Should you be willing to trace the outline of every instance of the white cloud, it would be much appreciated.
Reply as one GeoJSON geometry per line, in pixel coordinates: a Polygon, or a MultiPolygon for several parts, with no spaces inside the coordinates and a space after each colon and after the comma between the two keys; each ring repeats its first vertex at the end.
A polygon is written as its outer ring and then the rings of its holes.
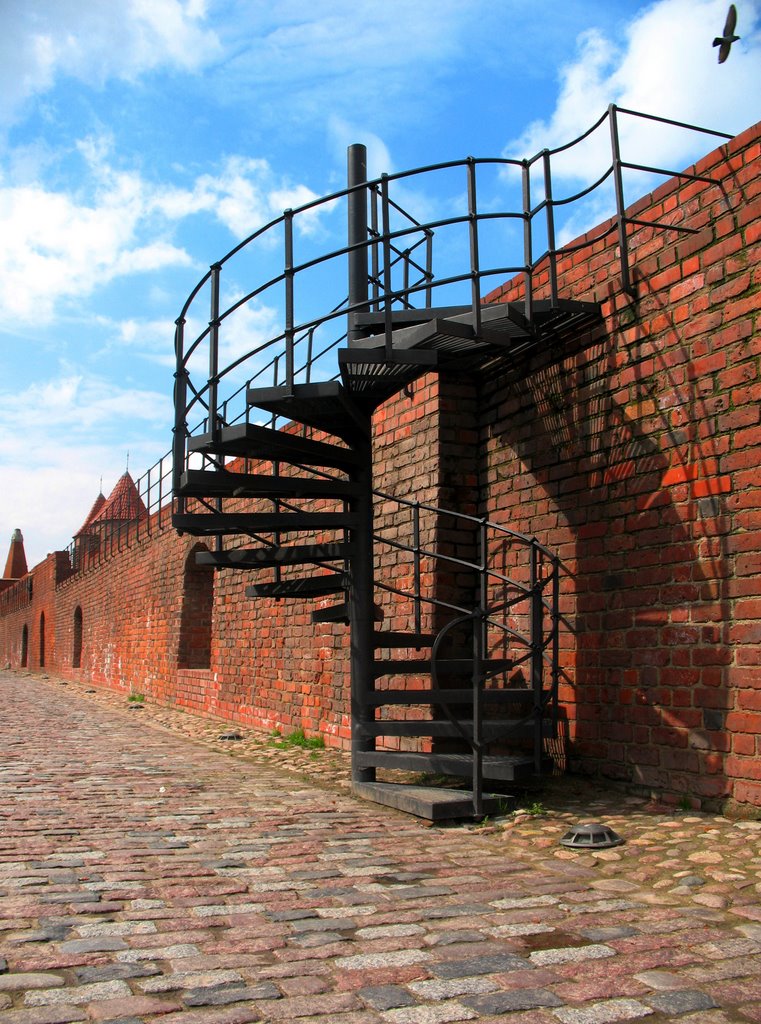
{"type": "Polygon", "coordinates": [[[174,325],[169,317],[164,319],[129,319],[115,325],[108,325],[108,332],[112,340],[109,347],[123,347],[134,351],[141,357],[157,365],[173,369],[176,364],[173,348],[174,325]]]}
{"type": "Polygon", "coordinates": [[[333,114],[328,121],[328,130],[337,163],[345,160],[346,151],[351,144],[360,143],[365,145],[367,152],[367,179],[379,178],[384,173],[393,173],[394,167],[390,152],[385,142],[376,134],[369,131],[364,127],[353,124],[341,117],[333,114]]]}
{"type": "MultiPolygon", "coordinates": [[[[508,143],[504,152],[507,157],[531,157],[542,149],[565,145],[585,131],[610,104],[732,133],[748,128],[758,116],[757,98],[761,91],[761,40],[754,25],[758,14],[755,0],[739,5],[742,40],[734,46],[729,60],[719,67],[711,41],[723,25],[727,7],[725,0],[658,0],[627,25],[620,47],[593,27],[578,37],[576,58],[561,70],[560,92],[550,118],[532,123],[522,135],[508,143]]],[[[621,115],[623,158],[636,163],[651,163],[678,171],[683,164],[713,147],[710,138],[621,115]]],[[[607,124],[586,143],[554,160],[555,173],[587,182],[594,180],[610,162],[610,145],[607,124]]]]}
{"type": "Polygon", "coordinates": [[[47,92],[61,76],[71,77],[95,86],[101,86],[110,78],[132,79],[154,69],[167,66],[191,72],[220,57],[222,50],[218,34],[202,25],[206,16],[205,3],[193,0],[124,0],[118,3],[105,3],[100,0],[5,0],[0,7],[0,90],[4,96],[0,121],[11,124],[29,97],[47,92]]]}
{"type": "MultiPolygon", "coordinates": [[[[593,27],[578,36],[575,58],[561,69],[559,90],[551,116],[535,122],[503,148],[505,158],[532,158],[543,150],[565,146],[586,132],[610,105],[729,133],[741,132],[757,118],[757,98],[761,93],[761,38],[756,28],[757,0],[739,5],[742,40],[734,45],[729,61],[720,67],[712,41],[725,22],[727,4],[722,0],[657,0],[626,25],[618,44],[593,27]]],[[[721,136],[712,136],[619,112],[618,131],[622,161],[677,172],[722,143],[721,136]]],[[[567,199],[598,180],[612,165],[610,126],[607,118],[589,137],[569,149],[552,155],[553,199],[567,199]]],[[[556,208],[557,242],[562,245],[611,216],[616,209],[612,178],[586,198],[556,208]]],[[[628,205],[668,176],[624,169],[624,201],[628,205]]],[[[532,165],[532,204],[537,204],[544,196],[541,160],[532,165]]],[[[535,256],[546,248],[542,217],[535,222],[535,256]]],[[[517,175],[505,171],[502,184],[517,181],[517,175]]]]}
{"type": "MultiPolygon", "coordinates": [[[[167,238],[179,222],[200,213],[216,219],[238,240],[279,216],[284,206],[298,206],[316,198],[310,188],[275,175],[266,160],[228,156],[217,173],[200,175],[190,188],[152,184],[136,172],[116,168],[112,142],[108,135],[81,140],[76,147],[85,166],[74,191],[55,191],[40,183],[14,185],[0,180],[0,300],[8,323],[52,323],[64,301],[85,298],[107,283],[129,275],[192,265],[190,253],[167,238]]],[[[313,235],[330,205],[307,213],[297,221],[303,235],[313,235]]]]}
{"type": "MultiPolygon", "coordinates": [[[[203,175],[197,181],[192,194],[196,201],[198,210],[209,210],[239,240],[268,222],[277,218],[285,209],[298,207],[318,198],[317,194],[302,184],[294,184],[278,178],[266,160],[231,156],[224,161],[220,171],[213,175],[203,175]]],[[[308,211],[298,222],[303,232],[310,233],[315,229],[320,211],[308,211]]]]}
{"type": "Polygon", "coordinates": [[[0,394],[0,468],[5,492],[13,494],[13,502],[0,503],[0,544],[20,525],[30,566],[41,560],[48,551],[65,548],[93,504],[102,475],[106,493],[124,471],[128,450],[131,465],[140,467],[140,473],[167,448],[172,412],[168,396],[151,390],[124,388],[104,379],[68,369],[60,377],[35,382],[21,392],[0,394]]]}
{"type": "Polygon", "coordinates": [[[87,297],[98,287],[123,274],[157,270],[169,266],[187,265],[191,260],[186,252],[166,242],[152,241],[140,245],[135,236],[146,211],[143,198],[137,193],[127,194],[126,180],[105,191],[90,203],[77,201],[73,196],[46,190],[43,186],[0,187],[0,302],[4,309],[6,321],[48,323],[52,320],[61,300],[87,297]]]}

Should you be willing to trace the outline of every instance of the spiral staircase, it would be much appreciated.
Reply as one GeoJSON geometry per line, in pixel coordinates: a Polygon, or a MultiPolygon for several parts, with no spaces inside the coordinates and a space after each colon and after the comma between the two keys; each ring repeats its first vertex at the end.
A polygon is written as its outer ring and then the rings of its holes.
{"type": "MultiPolygon", "coordinates": [[[[377,407],[428,373],[528,373],[533,357],[559,358],[601,320],[598,304],[559,296],[554,221],[554,201],[549,150],[530,161],[466,160],[367,181],[364,146],[352,146],[347,189],[286,213],[239,244],[197,284],[177,321],[173,525],[179,531],[214,541],[196,557],[206,567],[247,572],[249,597],[313,602],[312,621],[340,623],[350,630],[352,769],[356,794],[432,819],[486,814],[492,804],[483,782],[500,788],[548,770],[547,741],[557,732],[560,568],[558,559],[535,540],[483,519],[421,503],[414,495],[394,496],[373,492],[372,416],[377,407]],[[464,210],[421,224],[394,196],[394,185],[411,190],[411,175],[462,174],[464,210]],[[246,307],[259,315],[276,304],[281,312],[278,327],[225,361],[225,332],[246,307]],[[518,173],[522,181],[521,207],[500,213],[477,201],[479,176],[495,168],[501,173],[518,173]],[[296,250],[340,204],[346,208],[348,243],[336,250],[297,257],[296,250]],[[421,517],[445,518],[472,541],[468,559],[431,548],[420,528],[421,517]],[[283,255],[275,273],[244,295],[234,287],[223,301],[223,278],[233,280],[271,258],[275,235],[283,255]],[[489,301],[486,282],[518,274],[524,281],[521,302],[489,301]],[[445,596],[423,582],[455,564],[467,583],[457,594],[445,596]],[[384,628],[382,612],[387,595],[410,610],[405,629],[384,628]],[[405,586],[377,571],[383,549],[407,566],[405,586]],[[513,266],[505,264],[501,246],[517,222],[522,234],[522,254],[513,266]],[[452,227],[461,229],[460,266],[434,262],[435,240],[452,256],[452,227]],[[458,777],[470,783],[466,788],[430,786],[408,773],[458,777]],[[546,249],[538,261],[532,257],[536,219],[541,218],[546,249]],[[348,298],[330,299],[325,283],[348,278],[348,298]],[[373,514],[380,501],[397,528],[384,534],[373,514]],[[210,315],[197,335],[191,329],[199,304],[207,302],[210,315]],[[506,234],[488,253],[487,232],[498,221],[506,234]],[[532,172],[539,171],[543,198],[531,206],[532,172]]],[[[616,111],[612,106],[595,127],[610,119],[617,212],[607,231],[618,232],[622,285],[630,289],[616,111]]]]}
{"type": "MultiPolygon", "coordinates": [[[[251,577],[247,597],[305,601],[335,597],[312,613],[313,622],[340,622],[351,630],[351,696],[353,783],[356,794],[435,820],[487,813],[501,797],[484,797],[483,779],[515,782],[547,769],[543,740],[553,734],[553,715],[556,710],[559,570],[557,559],[533,540],[483,520],[372,491],[371,413],[376,404],[436,364],[437,349],[393,351],[388,361],[382,348],[370,347],[339,350],[342,380],[248,390],[247,405],[287,419],[289,430],[245,422],[199,433],[188,441],[188,454],[202,457],[203,469],[184,469],[177,490],[185,509],[174,514],[173,525],[181,532],[225,543],[196,555],[200,564],[217,569],[247,570],[251,577]],[[409,602],[408,629],[392,631],[379,622],[383,590],[398,589],[374,578],[374,559],[389,542],[373,525],[373,504],[381,497],[396,510],[396,521],[424,516],[447,516],[459,530],[477,533],[478,555],[461,565],[473,575],[468,599],[448,603],[426,593],[420,583],[423,559],[438,559],[418,540],[393,540],[417,585],[396,597],[409,602]],[[377,769],[469,778],[471,791],[376,780],[377,769]],[[508,546],[522,550],[524,565],[509,576],[483,560],[508,546]],[[520,685],[508,682],[517,673],[520,685]]],[[[475,357],[492,360],[495,350],[476,339],[459,347],[472,369],[475,357]]]]}

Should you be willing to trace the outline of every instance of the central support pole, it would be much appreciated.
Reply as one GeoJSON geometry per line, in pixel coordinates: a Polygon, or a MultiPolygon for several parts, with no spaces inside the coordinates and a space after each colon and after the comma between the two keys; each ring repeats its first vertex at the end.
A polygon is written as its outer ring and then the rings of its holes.
{"type": "Polygon", "coordinates": [[[368,295],[368,233],[367,190],[363,187],[367,181],[367,158],[366,147],[362,144],[354,144],[348,147],[347,156],[348,202],[348,302],[349,306],[348,321],[348,341],[349,345],[360,336],[355,326],[355,312],[367,309],[368,295]]]}
{"type": "MultiPolygon", "coordinates": [[[[351,586],[349,595],[351,663],[352,780],[356,782],[375,782],[375,768],[360,766],[358,755],[375,749],[375,739],[366,727],[374,716],[374,708],[369,702],[369,695],[374,688],[374,602],[372,448],[371,415],[367,412],[364,428],[353,447],[360,457],[359,468],[352,473],[352,481],[358,485],[358,495],[351,501],[357,522],[352,537],[351,586]]],[[[356,314],[368,309],[368,221],[367,158],[366,147],[360,143],[348,147],[347,160],[348,184],[348,311],[347,337],[349,346],[362,335],[356,325],[356,314]]]]}
{"type": "Polygon", "coordinates": [[[352,479],[358,486],[358,495],[353,499],[352,506],[357,520],[352,539],[353,554],[351,566],[350,611],[352,767],[352,780],[356,782],[375,782],[375,768],[360,766],[358,755],[375,749],[375,739],[365,726],[374,718],[374,708],[369,702],[369,696],[374,688],[374,590],[373,533],[372,457],[371,422],[368,414],[366,435],[353,447],[361,456],[361,466],[353,472],[352,479]]]}

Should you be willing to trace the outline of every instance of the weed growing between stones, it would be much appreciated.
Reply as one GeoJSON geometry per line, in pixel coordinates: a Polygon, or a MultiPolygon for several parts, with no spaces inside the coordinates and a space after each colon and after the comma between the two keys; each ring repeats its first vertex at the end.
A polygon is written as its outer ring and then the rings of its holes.
{"type": "Polygon", "coordinates": [[[304,734],[304,729],[300,728],[278,739],[274,736],[280,736],[279,730],[273,730],[273,738],[269,741],[268,745],[280,749],[289,749],[294,747],[311,750],[322,749],[326,746],[322,736],[308,737],[304,734]]]}

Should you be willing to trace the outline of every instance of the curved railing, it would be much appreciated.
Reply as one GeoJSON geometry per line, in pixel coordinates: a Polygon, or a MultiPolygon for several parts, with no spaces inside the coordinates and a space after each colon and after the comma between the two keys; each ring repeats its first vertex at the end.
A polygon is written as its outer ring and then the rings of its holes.
{"type": "Polygon", "coordinates": [[[541,773],[544,756],[544,722],[556,724],[559,698],[560,608],[561,563],[557,555],[533,538],[487,519],[375,491],[377,531],[374,536],[376,600],[383,609],[383,593],[392,594],[393,615],[406,614],[409,633],[435,635],[431,656],[431,688],[437,692],[440,661],[453,634],[464,631],[472,648],[471,724],[466,728],[445,701],[438,706],[472,751],[472,790],[475,814],[481,814],[482,766],[486,745],[484,741],[484,711],[489,661],[508,659],[504,682],[524,696],[528,710],[514,719],[502,739],[506,742],[526,725],[532,725],[533,755],[537,774],[541,773]],[[465,582],[442,594],[440,582],[450,575],[465,582]],[[457,536],[457,553],[447,549],[446,535],[457,536]]]}
{"type": "MultiPolygon", "coordinates": [[[[489,278],[520,272],[526,284],[524,298],[530,315],[537,269],[548,267],[550,299],[557,299],[558,213],[603,188],[612,188],[614,217],[596,234],[561,250],[564,254],[593,245],[611,233],[617,233],[623,287],[630,289],[628,227],[645,224],[668,230],[689,231],[679,224],[648,222],[625,214],[624,172],[636,172],[715,183],[712,178],[624,160],[621,150],[620,115],[729,140],[728,134],[612,106],[586,132],[562,147],[542,150],[529,160],[472,159],[432,165],[364,182],[282,214],[241,241],[204,275],[188,297],[176,322],[175,418],[173,450],[135,482],[149,515],[104,526],[102,541],[90,557],[94,560],[145,534],[143,526],[166,525],[168,506],[185,465],[187,436],[248,417],[245,388],[332,378],[336,372],[336,349],[347,340],[348,313],[377,313],[414,304],[479,305],[489,278]],[[600,146],[610,157],[591,184],[571,195],[555,195],[556,166],[607,126],[609,138],[600,146]],[[449,185],[462,210],[454,216],[426,218],[422,213],[427,194],[414,188],[439,176],[459,177],[459,189],[449,185]],[[325,246],[326,239],[334,241],[341,207],[347,218],[350,198],[366,197],[366,233],[358,243],[325,246]],[[366,269],[367,297],[350,305],[347,295],[350,260],[366,269]],[[515,199],[514,209],[500,212],[486,208],[495,196],[515,199]],[[304,242],[308,250],[297,259],[296,241],[304,242]],[[411,204],[421,206],[420,217],[404,211],[411,204]],[[513,261],[502,258],[509,248],[518,253],[513,261]],[[500,224],[506,230],[495,238],[490,231],[500,224]],[[463,232],[456,246],[449,231],[463,232]],[[301,296],[299,280],[308,284],[301,296]],[[263,282],[252,288],[244,282],[263,282]],[[240,341],[248,331],[251,341],[240,341]]],[[[75,571],[85,564],[72,545],[71,562],[75,571]]]]}
{"type": "Polygon", "coordinates": [[[588,130],[564,146],[542,150],[530,159],[474,158],[438,163],[366,181],[360,164],[350,164],[350,187],[289,210],[250,234],[212,266],[192,291],[176,320],[175,459],[179,467],[184,463],[186,437],[196,429],[213,431],[247,416],[245,387],[287,385],[335,376],[337,347],[347,340],[353,322],[364,313],[385,314],[388,342],[393,309],[415,306],[465,306],[479,313],[484,295],[511,275],[522,275],[526,317],[531,321],[537,268],[548,267],[550,301],[557,301],[558,213],[607,188],[614,216],[595,236],[562,248],[565,253],[594,244],[610,233],[618,234],[623,289],[631,290],[627,241],[628,226],[645,224],[671,230],[690,230],[672,223],[656,223],[625,216],[624,174],[634,172],[712,181],[708,178],[625,160],[621,151],[620,116],[730,139],[729,135],[611,105],[588,130]],[[606,154],[594,180],[573,194],[555,195],[558,169],[593,139],[595,160],[606,154]],[[431,215],[432,195],[439,194],[440,215],[431,215]],[[609,139],[600,140],[607,122],[609,139]]]}

